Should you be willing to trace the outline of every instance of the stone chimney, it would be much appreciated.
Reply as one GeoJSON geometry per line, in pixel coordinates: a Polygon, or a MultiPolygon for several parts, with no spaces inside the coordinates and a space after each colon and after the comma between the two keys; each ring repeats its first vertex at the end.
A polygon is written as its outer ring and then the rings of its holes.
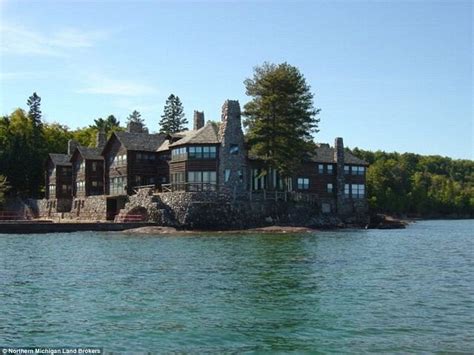
{"type": "Polygon", "coordinates": [[[96,147],[101,149],[104,148],[104,147],[106,143],[107,137],[104,130],[102,128],[96,135],[96,147]]]}
{"type": "Polygon", "coordinates": [[[196,111],[195,109],[194,114],[193,121],[194,125],[192,129],[197,130],[203,127],[205,123],[204,112],[196,111]]]}
{"type": "Polygon", "coordinates": [[[137,122],[130,121],[127,125],[127,132],[132,133],[144,133],[143,125],[141,123],[137,122]]]}
{"type": "Polygon", "coordinates": [[[74,151],[79,145],[80,144],[76,141],[71,139],[72,140],[68,140],[68,146],[67,153],[68,155],[72,155],[74,151]]]}
{"type": "Polygon", "coordinates": [[[345,185],[344,166],[344,149],[343,138],[337,137],[334,144],[334,160],[336,164],[336,203],[337,213],[341,215],[344,214],[345,208],[344,209],[345,204],[344,185],[345,185]]]}
{"type": "Polygon", "coordinates": [[[244,137],[241,124],[241,112],[239,102],[232,100],[226,100],[222,108],[222,117],[218,135],[221,145],[219,155],[219,183],[223,190],[232,194],[234,198],[245,193],[247,186],[247,162],[244,141],[244,137]]]}

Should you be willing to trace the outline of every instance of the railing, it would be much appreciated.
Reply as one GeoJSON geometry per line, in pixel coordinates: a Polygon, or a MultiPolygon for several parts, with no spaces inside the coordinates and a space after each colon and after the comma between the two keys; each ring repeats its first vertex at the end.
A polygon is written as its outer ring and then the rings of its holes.
{"type": "Polygon", "coordinates": [[[21,214],[15,211],[0,211],[0,221],[3,220],[22,220],[27,219],[24,214],[21,214]]]}
{"type": "Polygon", "coordinates": [[[114,222],[122,223],[133,222],[141,222],[145,221],[146,217],[142,215],[138,214],[127,214],[123,215],[119,214],[115,216],[115,218],[114,222]]]}
{"type": "Polygon", "coordinates": [[[312,204],[316,204],[318,199],[318,195],[313,193],[295,192],[272,190],[258,190],[256,191],[249,191],[249,197],[250,201],[285,201],[306,202],[312,204]]]}
{"type": "Polygon", "coordinates": [[[169,184],[161,184],[161,192],[170,192],[181,191],[189,192],[212,191],[218,191],[218,185],[214,183],[173,183],[169,184]]]}

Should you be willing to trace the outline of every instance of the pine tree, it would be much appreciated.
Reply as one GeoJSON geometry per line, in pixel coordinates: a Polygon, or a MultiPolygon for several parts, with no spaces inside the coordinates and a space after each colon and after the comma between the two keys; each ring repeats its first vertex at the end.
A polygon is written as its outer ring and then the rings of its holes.
{"type": "Polygon", "coordinates": [[[164,108],[164,113],[161,117],[160,124],[160,133],[164,133],[168,134],[183,131],[185,130],[188,123],[187,119],[185,117],[184,110],[181,101],[178,96],[171,94],[166,101],[164,108]]]}
{"type": "Polygon", "coordinates": [[[27,103],[29,107],[28,117],[32,120],[33,124],[33,127],[37,128],[41,128],[42,127],[42,123],[41,119],[42,117],[40,108],[41,102],[41,97],[39,97],[34,91],[33,95],[28,98],[27,103]]]}
{"type": "Polygon", "coordinates": [[[246,94],[253,99],[244,106],[244,125],[247,129],[247,137],[253,154],[264,160],[268,168],[274,168],[284,177],[290,177],[301,165],[305,156],[311,149],[313,139],[312,134],[318,132],[318,125],[319,121],[316,117],[320,110],[313,107],[313,95],[304,77],[297,68],[286,63],[277,65],[268,63],[264,63],[261,67],[255,67],[253,78],[245,80],[246,94]]]}
{"type": "Polygon", "coordinates": [[[144,132],[148,133],[148,128],[146,128],[144,119],[142,117],[141,119],[141,114],[136,110],[134,110],[127,118],[128,125],[131,123],[137,124],[141,126],[141,131],[144,132]]]}

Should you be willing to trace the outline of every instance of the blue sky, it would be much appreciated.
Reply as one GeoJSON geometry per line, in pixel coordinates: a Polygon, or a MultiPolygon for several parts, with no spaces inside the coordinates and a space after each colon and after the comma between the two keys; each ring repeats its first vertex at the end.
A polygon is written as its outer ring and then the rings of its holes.
{"type": "Polygon", "coordinates": [[[267,61],[278,63],[286,61],[300,68],[315,93],[315,106],[322,108],[320,130],[316,137],[316,141],[332,143],[335,136],[342,136],[348,146],[368,149],[445,155],[457,158],[473,158],[473,122],[472,25],[473,7],[471,1],[238,1],[48,1],[0,0],[0,114],[7,114],[17,107],[25,107],[28,96],[35,90],[42,98],[42,109],[47,122],[59,122],[73,128],[89,125],[96,118],[114,114],[123,121],[133,109],[139,110],[152,131],[158,130],[158,124],[166,98],[172,92],[182,99],[187,117],[191,120],[194,109],[205,110],[206,119],[220,120],[220,109],[225,99],[238,99],[242,105],[248,100],[242,80],[252,75],[253,67],[267,61]]]}

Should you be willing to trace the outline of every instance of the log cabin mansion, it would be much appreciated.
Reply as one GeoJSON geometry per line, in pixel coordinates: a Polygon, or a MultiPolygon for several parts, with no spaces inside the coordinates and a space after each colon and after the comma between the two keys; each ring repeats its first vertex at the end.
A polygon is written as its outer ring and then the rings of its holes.
{"type": "Polygon", "coordinates": [[[68,144],[68,154],[50,154],[46,163],[46,199],[36,201],[40,217],[59,217],[74,220],[100,221],[105,220],[125,221],[138,219],[174,226],[208,228],[243,227],[274,222],[311,225],[319,218],[360,219],[366,217],[367,209],[365,178],[367,163],[344,150],[342,138],[336,138],[334,147],[319,143],[299,171],[295,171],[294,176],[283,181],[277,171],[263,169],[263,162],[248,154],[241,125],[241,113],[238,101],[227,100],[222,107],[221,123],[205,122],[203,112],[194,111],[193,130],[167,135],[144,132],[140,124],[129,123],[126,132],[114,132],[108,140],[103,132],[97,133],[96,148],[83,147],[70,140],[68,144]]]}

